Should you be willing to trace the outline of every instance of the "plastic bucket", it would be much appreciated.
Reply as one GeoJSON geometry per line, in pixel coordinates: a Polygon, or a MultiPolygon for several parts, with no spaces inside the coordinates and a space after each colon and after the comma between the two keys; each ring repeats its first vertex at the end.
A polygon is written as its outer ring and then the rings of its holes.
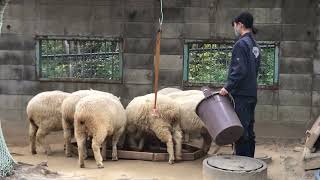
{"type": "Polygon", "coordinates": [[[196,106],[196,113],[204,123],[207,127],[208,131],[217,145],[224,145],[231,144],[238,140],[242,136],[243,132],[243,128],[239,119],[237,115],[234,110],[233,98],[226,96],[222,96],[217,92],[212,92],[210,88],[206,87],[201,89],[206,97],[196,106]]]}

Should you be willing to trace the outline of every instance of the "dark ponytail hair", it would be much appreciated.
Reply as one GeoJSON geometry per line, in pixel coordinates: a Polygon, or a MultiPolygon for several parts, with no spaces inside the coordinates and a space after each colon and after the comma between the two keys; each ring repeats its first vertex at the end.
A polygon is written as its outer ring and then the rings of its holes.
{"type": "Polygon", "coordinates": [[[252,29],[252,32],[253,34],[257,34],[258,33],[258,29],[254,26],[250,29],[252,29]]]}
{"type": "Polygon", "coordinates": [[[251,13],[247,12],[242,12],[241,14],[234,18],[233,22],[232,20],[232,26],[234,22],[237,23],[241,22],[246,28],[251,29],[253,34],[257,34],[258,33],[258,29],[253,26],[254,19],[251,13]]]}

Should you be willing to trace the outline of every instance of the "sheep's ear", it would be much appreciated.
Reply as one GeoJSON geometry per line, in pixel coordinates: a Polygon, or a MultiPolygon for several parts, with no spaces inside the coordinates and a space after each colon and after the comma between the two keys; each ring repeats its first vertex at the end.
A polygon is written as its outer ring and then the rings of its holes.
{"type": "Polygon", "coordinates": [[[121,98],[119,95],[118,99],[120,100],[121,98]]]}

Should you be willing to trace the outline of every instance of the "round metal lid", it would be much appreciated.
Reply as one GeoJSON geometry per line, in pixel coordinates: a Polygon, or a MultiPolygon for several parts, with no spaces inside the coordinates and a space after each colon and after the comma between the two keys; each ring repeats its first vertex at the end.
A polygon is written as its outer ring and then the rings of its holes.
{"type": "Polygon", "coordinates": [[[240,156],[225,155],[223,156],[217,156],[208,158],[208,160],[207,162],[209,166],[219,169],[227,171],[231,171],[248,172],[255,171],[263,167],[264,165],[264,163],[259,160],[251,158],[240,156]]]}

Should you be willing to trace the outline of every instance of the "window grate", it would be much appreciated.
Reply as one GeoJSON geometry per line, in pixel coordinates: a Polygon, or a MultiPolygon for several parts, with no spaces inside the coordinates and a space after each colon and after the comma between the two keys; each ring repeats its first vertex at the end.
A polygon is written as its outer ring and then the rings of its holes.
{"type": "MultiPolygon", "coordinates": [[[[184,81],[188,84],[194,85],[199,84],[211,84],[220,86],[226,82],[228,70],[231,59],[232,53],[233,43],[228,42],[224,43],[215,43],[189,42],[184,45],[184,81]]],[[[260,46],[261,50],[261,63],[259,71],[258,82],[259,86],[271,86],[275,85],[278,81],[277,71],[278,65],[278,45],[274,42],[257,42],[260,46]]]]}
{"type": "Polygon", "coordinates": [[[91,40],[89,38],[85,39],[41,38],[38,41],[39,50],[38,51],[39,55],[38,66],[39,75],[41,79],[69,79],[73,80],[90,79],[120,81],[122,77],[122,59],[120,42],[116,40],[97,39],[91,40]]]}

